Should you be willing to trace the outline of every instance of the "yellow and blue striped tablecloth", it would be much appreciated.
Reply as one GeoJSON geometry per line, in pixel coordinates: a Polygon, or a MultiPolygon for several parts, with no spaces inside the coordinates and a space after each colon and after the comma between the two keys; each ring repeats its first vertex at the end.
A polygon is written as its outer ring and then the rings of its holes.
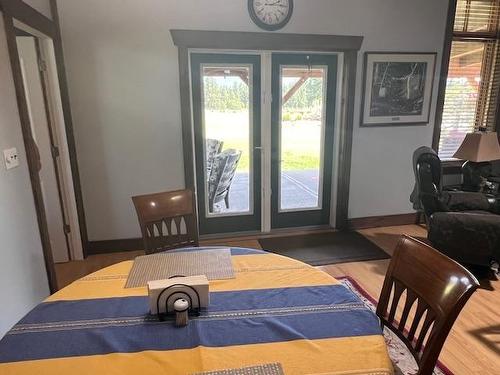
{"type": "Polygon", "coordinates": [[[393,374],[392,367],[377,318],[358,298],[328,274],[295,260],[257,250],[232,248],[231,252],[235,275],[234,279],[210,281],[210,306],[207,312],[191,319],[187,327],[177,328],[170,322],[159,322],[148,314],[147,288],[123,288],[133,261],[123,262],[103,269],[73,283],[53,295],[34,309],[6,334],[0,342],[0,374],[32,375],[53,374],[139,374],[143,375],[184,374],[245,367],[279,362],[286,374],[393,374]]]}

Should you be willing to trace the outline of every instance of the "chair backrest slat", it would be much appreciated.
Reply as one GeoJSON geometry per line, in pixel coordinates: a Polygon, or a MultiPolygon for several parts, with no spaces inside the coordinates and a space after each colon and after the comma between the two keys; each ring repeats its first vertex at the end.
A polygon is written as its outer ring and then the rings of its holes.
{"type": "MultiPolygon", "coordinates": [[[[410,342],[412,342],[415,336],[416,331],[421,321],[421,320],[428,308],[428,306],[422,299],[418,299],[417,302],[417,307],[411,327],[408,333],[407,337],[410,342]]],[[[402,329],[404,329],[403,325],[402,329]]]]}
{"type": "Polygon", "coordinates": [[[414,304],[418,296],[410,289],[406,290],[407,294],[406,301],[404,307],[398,327],[399,330],[404,330],[406,323],[410,310],[414,304]]]}
{"type": "Polygon", "coordinates": [[[198,227],[195,204],[194,195],[192,191],[188,189],[169,192],[150,194],[132,197],[133,202],[135,206],[141,229],[145,250],[147,254],[173,249],[178,247],[191,246],[198,246],[199,242],[198,227]]]}
{"type": "Polygon", "coordinates": [[[387,321],[391,323],[394,321],[397,307],[399,303],[399,301],[405,289],[405,288],[401,283],[396,280],[395,280],[393,284],[394,292],[391,309],[390,310],[387,321]]]}
{"type": "Polygon", "coordinates": [[[440,352],[447,336],[459,313],[479,284],[473,275],[463,267],[431,247],[409,236],[402,236],[394,253],[385,278],[377,310],[381,323],[393,331],[404,342],[415,358],[419,366],[419,374],[432,374],[440,352]],[[405,294],[407,298],[400,298],[405,294]],[[391,300],[391,291],[393,295],[391,300]]]}
{"type": "MultiPolygon", "coordinates": [[[[431,325],[435,323],[436,316],[431,312],[433,311],[428,310],[423,324],[417,339],[414,347],[416,352],[420,352],[423,346],[424,342],[424,341],[431,326],[431,325]]],[[[431,333],[432,335],[432,330],[431,333]]]]}

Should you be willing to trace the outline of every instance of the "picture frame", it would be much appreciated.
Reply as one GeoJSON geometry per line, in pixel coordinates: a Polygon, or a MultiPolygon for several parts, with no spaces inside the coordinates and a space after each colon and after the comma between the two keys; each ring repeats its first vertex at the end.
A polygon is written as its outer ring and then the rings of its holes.
{"type": "Polygon", "coordinates": [[[433,52],[425,53],[399,52],[366,52],[364,62],[364,76],[361,112],[361,126],[365,127],[409,125],[425,125],[429,123],[431,103],[435,71],[435,65],[437,53],[433,52]]]}

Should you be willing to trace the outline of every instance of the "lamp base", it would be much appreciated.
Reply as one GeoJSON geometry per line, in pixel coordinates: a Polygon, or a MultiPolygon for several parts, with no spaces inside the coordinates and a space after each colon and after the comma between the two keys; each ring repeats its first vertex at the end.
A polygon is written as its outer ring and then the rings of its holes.
{"type": "Polygon", "coordinates": [[[487,178],[491,175],[492,171],[492,166],[491,162],[477,162],[467,161],[462,165],[463,181],[463,189],[469,191],[482,192],[487,182],[487,178]]]}

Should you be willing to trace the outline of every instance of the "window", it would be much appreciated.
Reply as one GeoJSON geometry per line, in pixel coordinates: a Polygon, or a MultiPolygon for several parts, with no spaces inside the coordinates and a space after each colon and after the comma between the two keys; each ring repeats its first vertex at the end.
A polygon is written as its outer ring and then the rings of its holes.
{"type": "Polygon", "coordinates": [[[439,144],[439,155],[442,160],[450,160],[462,142],[467,133],[483,128],[494,131],[497,127],[500,83],[500,36],[499,20],[500,0],[457,0],[453,32],[441,125],[439,144]]]}

